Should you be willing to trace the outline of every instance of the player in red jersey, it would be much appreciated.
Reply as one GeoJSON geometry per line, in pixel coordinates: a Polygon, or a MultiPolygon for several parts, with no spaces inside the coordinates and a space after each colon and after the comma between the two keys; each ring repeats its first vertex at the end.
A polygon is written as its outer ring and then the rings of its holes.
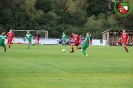
{"type": "Polygon", "coordinates": [[[7,45],[8,43],[8,48],[10,48],[12,41],[15,35],[12,31],[12,29],[10,29],[10,30],[7,34],[8,40],[7,45]]]}
{"type": "Polygon", "coordinates": [[[121,38],[120,39],[122,43],[122,45],[125,49],[127,53],[128,51],[127,46],[128,44],[129,36],[124,29],[122,35],[121,33],[121,38]]]}
{"type": "Polygon", "coordinates": [[[39,44],[40,39],[40,35],[39,31],[37,31],[36,36],[36,44],[39,44]]]}
{"type": "Polygon", "coordinates": [[[92,44],[92,37],[90,33],[89,37],[90,35],[90,42],[89,40],[91,46],[92,44]]]}
{"type": "Polygon", "coordinates": [[[77,48],[77,49],[81,49],[82,48],[77,46],[80,44],[80,36],[74,33],[72,33],[72,38],[74,41],[73,45],[72,43],[71,45],[71,49],[70,53],[73,53],[74,51],[74,46],[73,48],[74,44],[77,48]]]}

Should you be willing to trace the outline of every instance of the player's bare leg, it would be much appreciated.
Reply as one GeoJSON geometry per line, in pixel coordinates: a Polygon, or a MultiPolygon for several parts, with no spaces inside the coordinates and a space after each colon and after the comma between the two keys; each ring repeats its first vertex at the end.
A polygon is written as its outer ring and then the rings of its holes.
{"type": "Polygon", "coordinates": [[[129,52],[126,45],[124,43],[122,44],[126,52],[129,52]]]}
{"type": "Polygon", "coordinates": [[[31,44],[29,41],[27,49],[31,48],[30,47],[30,43],[31,44]]]}
{"type": "Polygon", "coordinates": [[[10,46],[11,46],[9,42],[8,47],[10,50],[10,46]]]}
{"type": "Polygon", "coordinates": [[[11,40],[8,40],[8,47],[10,50],[11,44],[11,40]]]}
{"type": "Polygon", "coordinates": [[[71,44],[71,49],[70,53],[73,53],[74,51],[74,44],[71,44]]]}
{"type": "Polygon", "coordinates": [[[78,46],[77,49],[82,49],[82,47],[80,46],[78,46]]]}

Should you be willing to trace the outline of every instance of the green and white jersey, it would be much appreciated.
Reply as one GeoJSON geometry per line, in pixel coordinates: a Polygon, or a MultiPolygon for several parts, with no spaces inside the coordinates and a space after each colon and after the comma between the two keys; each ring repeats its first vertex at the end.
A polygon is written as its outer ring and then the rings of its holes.
{"type": "Polygon", "coordinates": [[[5,39],[7,39],[7,36],[5,35],[0,35],[0,44],[4,44],[5,43],[5,39]]]}
{"type": "Polygon", "coordinates": [[[62,40],[65,41],[66,41],[66,37],[67,39],[66,34],[63,34],[62,36],[62,40]]]}
{"type": "Polygon", "coordinates": [[[89,45],[90,37],[91,36],[86,36],[85,38],[86,40],[84,44],[87,45],[89,45]]]}
{"type": "Polygon", "coordinates": [[[32,39],[32,35],[31,34],[27,34],[25,35],[28,40],[31,40],[32,39]]]}

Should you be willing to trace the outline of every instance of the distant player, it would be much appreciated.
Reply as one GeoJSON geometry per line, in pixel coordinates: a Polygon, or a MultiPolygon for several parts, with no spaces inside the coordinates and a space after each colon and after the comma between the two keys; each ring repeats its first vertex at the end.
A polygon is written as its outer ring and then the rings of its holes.
{"type": "Polygon", "coordinates": [[[25,36],[28,41],[28,45],[27,49],[31,48],[30,47],[31,42],[33,37],[28,30],[27,33],[25,36]]]}
{"type": "Polygon", "coordinates": [[[92,37],[90,33],[90,41],[89,39],[90,45],[92,45],[92,37]]]}
{"type": "Polygon", "coordinates": [[[122,45],[125,49],[126,52],[128,52],[127,46],[128,44],[129,36],[124,29],[122,35],[121,33],[121,38],[120,38],[122,45]]]}
{"type": "Polygon", "coordinates": [[[65,33],[63,31],[62,38],[62,47],[64,44],[66,48],[66,40],[67,38],[65,33]]]}
{"type": "Polygon", "coordinates": [[[7,43],[8,45],[8,47],[9,49],[12,43],[12,41],[15,35],[12,31],[12,29],[10,29],[10,30],[7,34],[8,39],[7,43]]]}
{"type": "Polygon", "coordinates": [[[79,46],[80,42],[80,36],[74,33],[72,33],[72,38],[74,41],[73,45],[72,43],[71,45],[71,49],[70,53],[73,53],[74,51],[74,46],[78,47],[76,48],[79,49],[80,49],[82,48],[77,46],[79,46]]]}
{"type": "Polygon", "coordinates": [[[0,47],[1,45],[4,49],[4,52],[6,52],[6,51],[5,39],[7,39],[7,37],[5,34],[5,31],[2,31],[1,35],[0,36],[0,47]]]}
{"type": "Polygon", "coordinates": [[[90,35],[91,34],[87,33],[86,34],[85,40],[80,44],[84,44],[82,46],[82,53],[84,56],[88,56],[88,55],[85,50],[87,50],[85,49],[89,46],[90,42],[89,44],[90,38],[89,34],[90,35]]]}
{"type": "Polygon", "coordinates": [[[37,31],[36,38],[36,44],[39,44],[40,39],[40,35],[39,31],[37,31]]]}

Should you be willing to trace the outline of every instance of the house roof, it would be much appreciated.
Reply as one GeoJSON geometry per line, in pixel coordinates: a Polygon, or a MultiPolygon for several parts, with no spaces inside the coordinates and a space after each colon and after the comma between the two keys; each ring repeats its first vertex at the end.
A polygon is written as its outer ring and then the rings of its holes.
{"type": "MultiPolygon", "coordinates": [[[[110,29],[107,30],[102,32],[102,34],[109,32],[122,32],[122,30],[108,30],[110,29]]],[[[126,30],[126,32],[133,34],[133,30],[126,30]]]]}

